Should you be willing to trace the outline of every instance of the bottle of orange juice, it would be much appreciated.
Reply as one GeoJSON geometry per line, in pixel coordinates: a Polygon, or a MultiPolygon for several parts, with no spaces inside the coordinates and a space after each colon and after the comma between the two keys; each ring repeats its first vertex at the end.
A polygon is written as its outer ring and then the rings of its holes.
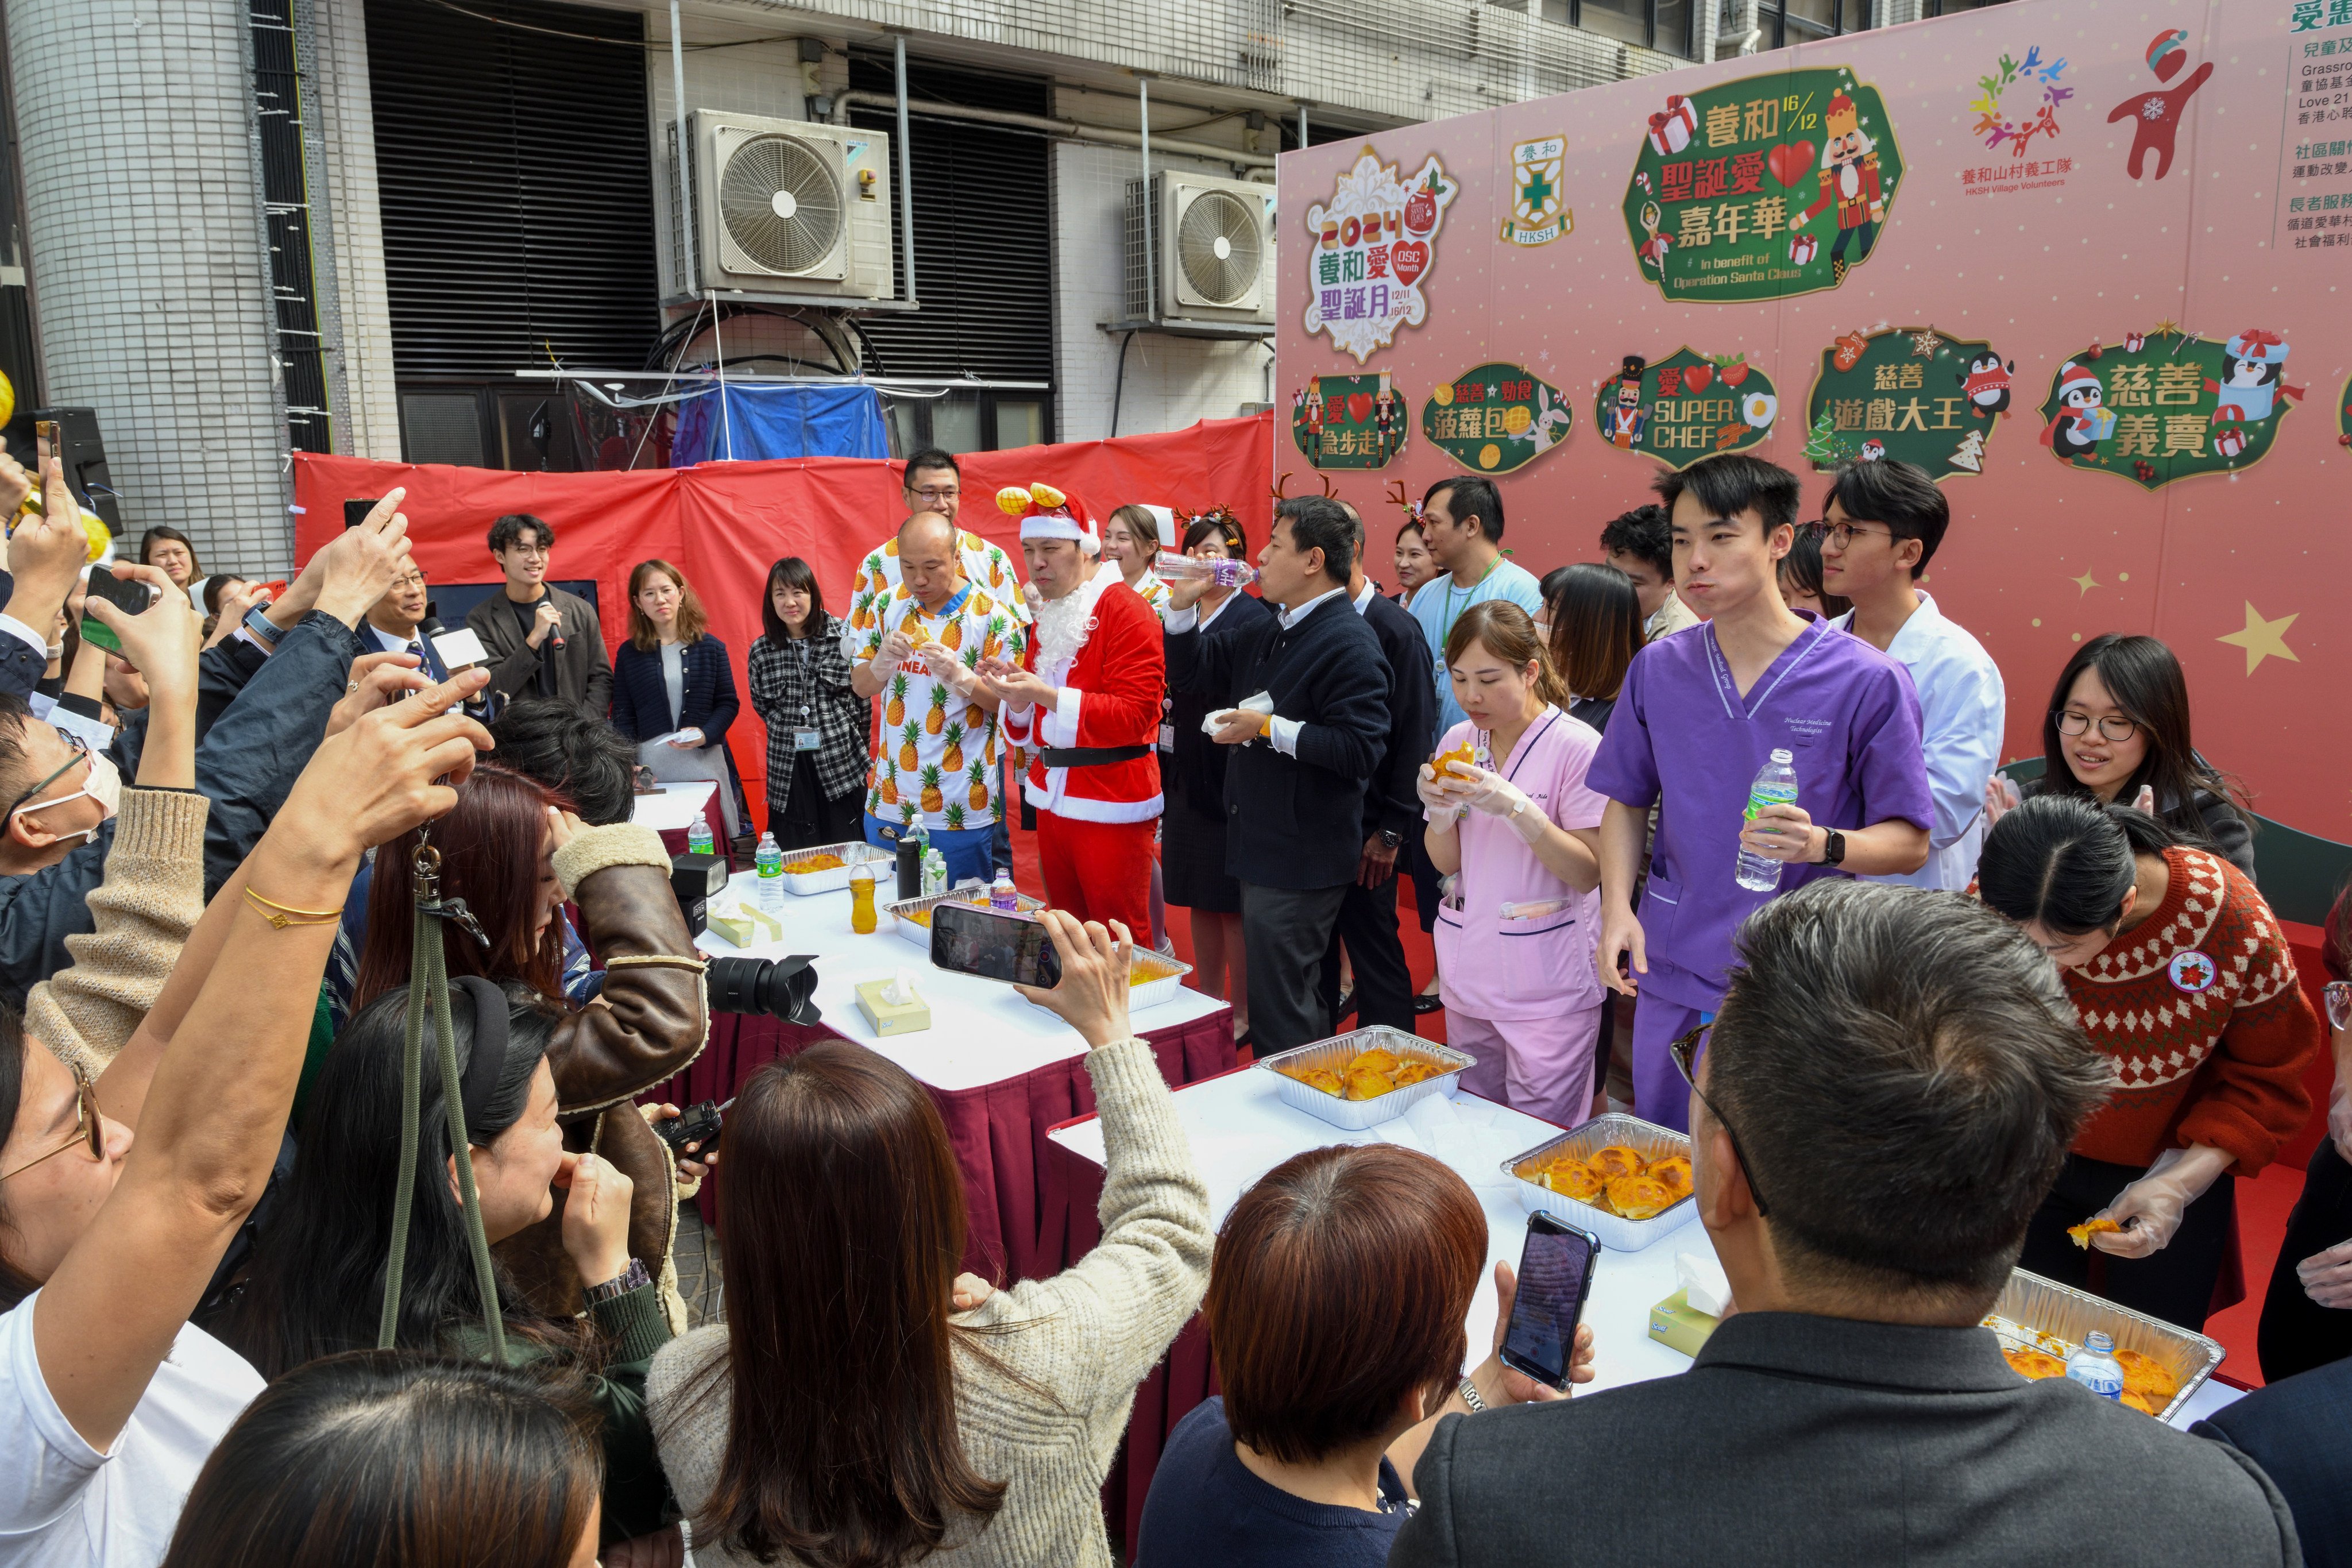
{"type": "Polygon", "coordinates": [[[875,898],[876,878],[871,862],[862,862],[851,868],[849,886],[852,897],[852,928],[856,934],[872,934],[877,931],[877,920],[875,898]]]}

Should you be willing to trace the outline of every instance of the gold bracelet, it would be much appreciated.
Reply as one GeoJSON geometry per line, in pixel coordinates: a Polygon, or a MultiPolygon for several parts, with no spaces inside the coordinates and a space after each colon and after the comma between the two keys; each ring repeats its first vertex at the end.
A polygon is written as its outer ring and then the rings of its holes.
{"type": "Polygon", "coordinates": [[[341,910],[318,911],[297,909],[276,903],[248,887],[244,889],[244,897],[253,901],[257,910],[273,928],[282,931],[290,925],[313,925],[340,922],[341,910]]]}

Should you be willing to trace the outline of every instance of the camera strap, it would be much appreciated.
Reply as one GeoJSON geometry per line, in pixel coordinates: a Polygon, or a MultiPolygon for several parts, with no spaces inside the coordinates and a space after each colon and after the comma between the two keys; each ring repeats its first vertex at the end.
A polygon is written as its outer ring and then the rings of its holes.
{"type": "MultiPolygon", "coordinates": [[[[403,1068],[401,1138],[398,1174],[377,1349],[394,1349],[418,1161],[425,1025],[429,1016],[433,1027],[450,1147],[453,1152],[465,1227],[493,1365],[508,1364],[502,1314],[472,1168],[465,1118],[465,1085],[457,1059],[442,921],[455,922],[486,948],[488,940],[460,898],[444,902],[439,896],[440,857],[430,842],[428,826],[412,860],[415,912],[403,1068]]],[[[504,1032],[503,1016],[493,1024],[480,1015],[487,1001],[468,990],[476,1008],[477,1056],[480,1056],[479,1037],[490,1026],[504,1032]]]]}

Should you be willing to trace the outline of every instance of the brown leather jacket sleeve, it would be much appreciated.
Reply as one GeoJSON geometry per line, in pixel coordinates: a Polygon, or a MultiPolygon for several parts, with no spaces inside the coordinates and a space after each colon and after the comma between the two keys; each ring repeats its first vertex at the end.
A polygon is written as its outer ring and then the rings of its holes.
{"type": "Polygon", "coordinates": [[[684,1070],[702,1050],[709,1028],[701,961],[687,931],[669,878],[669,863],[655,833],[635,825],[619,825],[581,832],[556,855],[557,871],[581,912],[583,940],[606,974],[601,997],[567,1016],[557,1027],[548,1054],[564,1117],[614,1106],[684,1070]],[[671,958],[684,963],[641,962],[671,958]]]}

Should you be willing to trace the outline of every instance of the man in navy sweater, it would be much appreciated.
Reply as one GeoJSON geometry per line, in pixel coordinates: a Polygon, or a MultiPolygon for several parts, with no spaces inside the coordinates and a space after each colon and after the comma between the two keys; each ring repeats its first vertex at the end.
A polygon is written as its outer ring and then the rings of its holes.
{"type": "Polygon", "coordinates": [[[1194,606],[1210,584],[1196,579],[1173,585],[1165,622],[1169,685],[1227,705],[1211,715],[1215,741],[1236,748],[1226,772],[1227,868],[1241,884],[1251,1019],[1258,1053],[1265,1056],[1326,1037],[1334,1024],[1318,994],[1318,976],[1340,907],[1362,861],[1365,791],[1389,739],[1389,669],[1378,639],[1348,599],[1354,554],[1354,526],[1335,500],[1311,497],[1283,500],[1258,564],[1260,595],[1279,614],[1229,635],[1200,635],[1194,606]]]}

